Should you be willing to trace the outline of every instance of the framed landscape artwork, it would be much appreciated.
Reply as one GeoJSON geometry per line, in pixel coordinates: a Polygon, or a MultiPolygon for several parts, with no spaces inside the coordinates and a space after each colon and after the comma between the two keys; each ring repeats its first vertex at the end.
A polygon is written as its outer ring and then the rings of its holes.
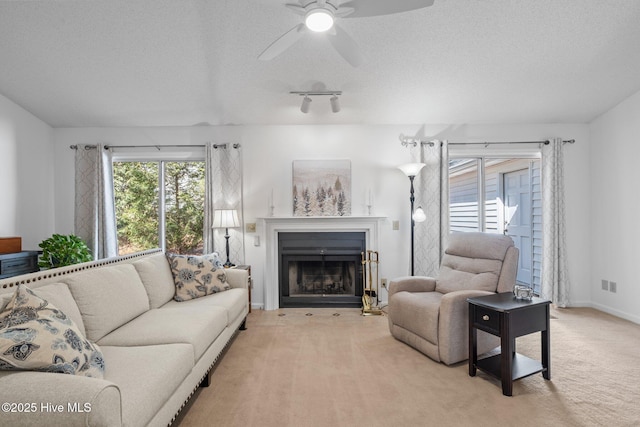
{"type": "Polygon", "coordinates": [[[351,164],[349,160],[298,160],[293,162],[293,216],[351,216],[351,164]]]}

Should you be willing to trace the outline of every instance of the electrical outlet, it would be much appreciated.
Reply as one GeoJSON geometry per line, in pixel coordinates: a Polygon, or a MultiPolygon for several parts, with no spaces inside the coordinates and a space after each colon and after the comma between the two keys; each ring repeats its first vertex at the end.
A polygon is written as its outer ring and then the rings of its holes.
{"type": "Polygon", "coordinates": [[[387,289],[387,280],[386,278],[382,278],[381,281],[381,286],[385,289],[387,289]]]}
{"type": "Polygon", "coordinates": [[[250,233],[255,232],[256,232],[256,223],[246,223],[246,232],[250,233]]]}
{"type": "Polygon", "coordinates": [[[608,281],[603,279],[601,282],[602,290],[607,291],[609,290],[609,283],[608,281]]]}
{"type": "Polygon", "coordinates": [[[609,283],[609,288],[610,292],[615,293],[617,292],[617,283],[612,281],[610,282],[609,283]]]}

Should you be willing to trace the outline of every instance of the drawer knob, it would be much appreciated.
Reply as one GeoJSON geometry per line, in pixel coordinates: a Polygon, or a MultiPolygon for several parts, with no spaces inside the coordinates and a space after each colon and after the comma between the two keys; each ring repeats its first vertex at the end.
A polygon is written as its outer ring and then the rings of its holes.
{"type": "Polygon", "coordinates": [[[489,316],[485,314],[485,316],[484,314],[482,318],[484,321],[488,321],[489,320],[489,316]]]}

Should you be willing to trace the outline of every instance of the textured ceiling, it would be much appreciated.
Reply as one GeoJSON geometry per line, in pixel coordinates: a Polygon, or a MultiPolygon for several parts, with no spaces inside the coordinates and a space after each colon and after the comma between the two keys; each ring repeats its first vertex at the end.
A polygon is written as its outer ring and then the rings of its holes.
{"type": "Polygon", "coordinates": [[[381,17],[345,19],[339,22],[358,44],[366,60],[356,69],[343,60],[322,35],[304,38],[280,56],[269,62],[257,60],[258,55],[274,40],[301,21],[299,17],[284,7],[285,0],[63,0],[55,1],[0,1],[0,92],[54,127],[107,126],[178,126],[234,124],[285,124],[532,123],[585,123],[640,89],[640,0],[436,0],[432,7],[381,17]],[[300,98],[288,92],[324,88],[343,91],[340,114],[331,112],[327,98],[314,98],[309,115],[299,112],[300,98]]]}

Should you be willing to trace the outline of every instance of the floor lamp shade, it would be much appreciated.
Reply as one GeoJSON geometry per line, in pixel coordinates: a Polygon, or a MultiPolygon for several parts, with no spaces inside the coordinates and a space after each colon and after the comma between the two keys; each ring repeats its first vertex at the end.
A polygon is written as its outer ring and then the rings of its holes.
{"type": "Polygon", "coordinates": [[[421,170],[425,165],[424,163],[407,163],[409,164],[404,164],[397,167],[408,177],[415,177],[421,170]]]}
{"type": "Polygon", "coordinates": [[[414,222],[418,223],[423,222],[427,219],[424,211],[420,205],[413,213],[412,217],[414,221],[414,222]]]}
{"type": "Polygon", "coordinates": [[[214,211],[214,216],[212,228],[225,228],[226,250],[227,259],[224,265],[226,267],[230,267],[235,265],[230,262],[229,253],[229,237],[230,237],[228,229],[240,227],[240,222],[238,216],[237,210],[233,209],[219,209],[214,211]]]}

